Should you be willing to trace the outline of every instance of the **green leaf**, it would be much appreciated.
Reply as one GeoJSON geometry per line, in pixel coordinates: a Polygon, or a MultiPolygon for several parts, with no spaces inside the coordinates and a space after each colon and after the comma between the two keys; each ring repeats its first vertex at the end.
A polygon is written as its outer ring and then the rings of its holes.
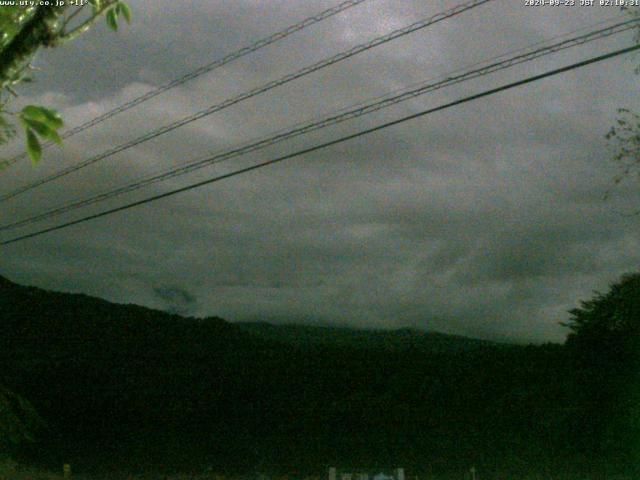
{"type": "Polygon", "coordinates": [[[58,113],[54,110],[39,106],[29,105],[22,109],[21,113],[21,117],[26,119],[26,118],[38,121],[44,123],[54,130],[61,128],[65,124],[58,113]]]}
{"type": "Polygon", "coordinates": [[[94,15],[95,15],[99,14],[101,7],[101,0],[88,0],[88,2],[92,7],[92,11],[94,15]]]}
{"type": "Polygon", "coordinates": [[[59,134],[54,130],[50,130],[48,136],[44,138],[46,138],[52,141],[58,145],[59,146],[61,146],[63,141],[59,134]]]}
{"type": "Polygon", "coordinates": [[[62,140],[58,133],[48,125],[42,122],[28,118],[22,118],[23,123],[26,128],[30,128],[36,132],[37,134],[46,139],[51,140],[60,145],[62,144],[62,140]]]}
{"type": "Polygon", "coordinates": [[[117,7],[118,9],[118,13],[122,15],[128,24],[132,23],[131,22],[132,15],[130,7],[124,2],[119,2],[117,7]]]}
{"type": "Polygon", "coordinates": [[[106,15],[106,22],[109,27],[110,28],[115,31],[119,30],[118,29],[117,16],[117,12],[115,8],[113,8],[108,11],[106,15]]]}
{"type": "Polygon", "coordinates": [[[33,130],[27,128],[26,132],[27,140],[27,152],[33,164],[37,164],[41,160],[42,154],[42,148],[40,143],[36,135],[33,130]]]}
{"type": "Polygon", "coordinates": [[[64,123],[61,117],[58,112],[52,109],[41,107],[42,112],[48,121],[47,123],[52,129],[57,130],[63,127],[64,123]]]}

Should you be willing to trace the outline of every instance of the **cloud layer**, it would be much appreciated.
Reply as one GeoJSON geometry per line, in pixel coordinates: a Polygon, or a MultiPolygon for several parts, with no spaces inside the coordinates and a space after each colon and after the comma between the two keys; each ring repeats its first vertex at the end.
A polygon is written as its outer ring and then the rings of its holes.
{"type": "MultiPolygon", "coordinates": [[[[638,269],[640,217],[623,215],[640,205],[640,185],[624,182],[606,203],[602,198],[617,170],[604,137],[620,107],[638,108],[636,57],[622,57],[445,111],[283,163],[132,210],[6,247],[2,256],[2,273],[17,281],[59,290],[80,291],[123,302],[133,302],[193,315],[217,315],[232,320],[317,321],[366,327],[412,326],[460,334],[525,341],[562,341],[565,312],[624,273],[638,269]]],[[[376,49],[180,129],[2,205],[1,220],[5,223],[262,136],[335,110],[471,64],[621,14],[617,9],[604,7],[526,8],[522,2],[497,1],[376,49]]],[[[69,125],[76,125],[199,66],[336,3],[327,1],[139,1],[130,1],[136,15],[133,24],[114,35],[101,26],[73,44],[39,54],[38,82],[18,102],[58,105],[69,125]]],[[[0,190],[7,191],[217,102],[381,34],[454,6],[457,2],[373,0],[221,69],[192,81],[66,142],[63,151],[49,150],[41,166],[20,165],[0,176],[0,190]]],[[[482,90],[630,44],[631,34],[581,47],[429,95],[382,112],[136,192],[125,199],[132,200],[290,152],[482,90]]],[[[69,219],[105,208],[101,204],[63,218],[69,219]]],[[[110,207],[124,203],[122,198],[106,202],[110,207]]]]}

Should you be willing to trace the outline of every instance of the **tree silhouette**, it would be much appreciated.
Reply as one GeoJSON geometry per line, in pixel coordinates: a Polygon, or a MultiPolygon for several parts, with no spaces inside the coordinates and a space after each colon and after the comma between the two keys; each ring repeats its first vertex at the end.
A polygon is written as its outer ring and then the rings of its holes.
{"type": "Polygon", "coordinates": [[[611,286],[609,291],[605,294],[597,292],[592,299],[581,302],[581,307],[573,309],[569,312],[571,316],[570,321],[562,324],[571,329],[571,333],[567,336],[567,345],[585,351],[600,355],[607,353],[613,355],[617,361],[623,356],[630,361],[634,356],[637,362],[640,333],[640,272],[622,276],[621,280],[611,286]]]}
{"type": "Polygon", "coordinates": [[[578,387],[576,401],[581,407],[584,419],[579,427],[584,436],[583,445],[586,452],[606,458],[615,458],[631,466],[640,474],[638,463],[640,459],[640,273],[626,274],[604,294],[596,292],[592,299],[581,302],[581,307],[570,311],[571,319],[564,325],[572,329],[565,342],[575,361],[573,370],[578,387]]]}

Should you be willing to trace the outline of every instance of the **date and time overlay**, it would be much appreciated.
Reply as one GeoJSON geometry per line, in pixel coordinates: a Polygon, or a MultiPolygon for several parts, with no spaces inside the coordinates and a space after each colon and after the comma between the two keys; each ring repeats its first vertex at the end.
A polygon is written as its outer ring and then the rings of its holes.
{"type": "Polygon", "coordinates": [[[640,0],[524,0],[524,6],[530,7],[541,6],[568,6],[566,7],[577,6],[588,7],[595,6],[608,7],[606,6],[617,7],[636,7],[640,6],[640,0]]]}
{"type": "MultiPolygon", "coordinates": [[[[614,7],[636,7],[640,6],[640,0],[522,0],[525,7],[563,6],[567,7],[578,6],[586,7],[597,6],[605,7],[609,6],[614,7]]],[[[65,5],[74,6],[83,6],[87,4],[88,0],[1,0],[0,7],[4,5],[11,6],[61,6],[65,5]]]]}

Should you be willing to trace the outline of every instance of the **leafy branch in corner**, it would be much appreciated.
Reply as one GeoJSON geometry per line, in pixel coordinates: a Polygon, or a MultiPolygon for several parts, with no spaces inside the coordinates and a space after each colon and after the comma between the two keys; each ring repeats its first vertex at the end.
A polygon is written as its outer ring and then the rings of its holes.
{"type": "MultiPolygon", "coordinates": [[[[104,16],[108,27],[116,32],[119,19],[123,18],[129,24],[131,20],[131,8],[121,0],[89,0],[88,4],[80,7],[44,5],[36,6],[5,6],[0,11],[0,145],[7,143],[16,136],[17,130],[10,117],[17,117],[26,138],[27,153],[34,164],[42,158],[42,140],[51,140],[61,145],[59,130],[63,125],[63,121],[55,110],[39,106],[29,105],[16,114],[5,110],[11,96],[16,97],[15,87],[20,84],[31,82],[32,78],[28,74],[32,67],[32,61],[40,48],[54,48],[73,40],[90,29],[98,19],[104,16]]],[[[7,162],[0,162],[0,169],[7,166],[7,162]]]]}

